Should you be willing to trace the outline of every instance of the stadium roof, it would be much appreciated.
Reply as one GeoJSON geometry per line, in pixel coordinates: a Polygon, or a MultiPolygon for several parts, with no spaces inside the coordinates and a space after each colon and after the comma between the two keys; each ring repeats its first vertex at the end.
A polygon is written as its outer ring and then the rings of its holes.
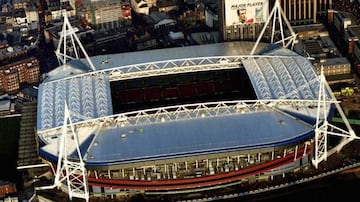
{"type": "Polygon", "coordinates": [[[242,61],[255,89],[258,99],[303,99],[312,100],[317,97],[319,85],[317,78],[318,78],[313,66],[307,59],[301,56],[293,56],[291,57],[251,57],[243,59],[242,61]]]}
{"type": "MultiPolygon", "coordinates": [[[[83,67],[83,63],[72,63],[50,73],[48,79],[39,86],[38,117],[37,124],[38,134],[48,130],[61,127],[63,123],[65,100],[72,114],[72,123],[92,123],[101,119],[98,123],[101,129],[95,129],[96,133],[92,132],[93,128],[79,138],[82,145],[88,153],[86,161],[95,165],[99,163],[111,164],[115,162],[128,162],[143,159],[158,159],[176,156],[237,150],[241,149],[280,145],[286,142],[309,135],[313,131],[312,126],[286,113],[274,109],[242,114],[235,109],[236,113],[230,114],[220,114],[210,117],[199,117],[158,123],[136,124],[123,126],[115,125],[120,122],[116,116],[121,120],[121,115],[113,115],[110,84],[112,74],[109,70],[129,68],[125,65],[131,65],[131,71],[122,71],[121,74],[130,75],[126,78],[131,78],[133,71],[142,72],[166,72],[173,73],[183,69],[187,71],[207,71],[206,66],[215,67],[219,70],[229,68],[244,68],[248,74],[258,99],[263,100],[274,99],[317,100],[319,85],[316,73],[311,63],[305,58],[287,49],[278,49],[270,51],[263,55],[246,55],[253,48],[248,44],[240,49],[242,43],[233,42],[200,46],[176,48],[97,56],[91,58],[96,68],[101,69],[91,73],[83,67]],[[195,58],[190,67],[181,61],[184,66],[179,65],[174,67],[163,66],[154,71],[150,67],[156,66],[135,65],[139,63],[148,63],[166,60],[168,65],[170,60],[186,59],[195,58]],[[207,57],[215,58],[215,64],[210,60],[203,60],[207,57]],[[63,74],[70,71],[72,75],[63,74]],[[121,138],[123,133],[127,138],[121,138]]],[[[45,152],[47,156],[57,154],[57,140],[42,148],[40,152],[45,152]]],[[[306,106],[304,112],[310,116],[314,115],[306,106]]],[[[143,112],[139,112],[141,117],[143,112]]]]}
{"type": "Polygon", "coordinates": [[[98,75],[85,77],[79,77],[67,80],[61,80],[53,82],[48,82],[42,83],[39,87],[39,91],[37,121],[37,126],[38,130],[43,129],[48,129],[60,126],[63,124],[65,100],[67,102],[69,107],[75,116],[72,118],[74,122],[106,116],[112,115],[112,107],[110,89],[110,83],[108,77],[102,74],[98,75]]]}
{"type": "MultiPolygon", "coordinates": [[[[317,75],[311,63],[305,58],[295,54],[291,51],[286,49],[282,49],[267,53],[267,56],[257,56],[251,57],[243,55],[250,50],[250,45],[246,42],[243,49],[239,48],[243,44],[232,42],[199,46],[154,50],[112,55],[98,56],[91,58],[95,66],[103,68],[107,67],[110,69],[115,67],[122,68],[123,65],[154,61],[168,60],[172,59],[202,56],[214,56],[214,55],[231,57],[240,55],[241,64],[235,64],[235,67],[239,67],[244,66],[249,76],[255,90],[258,99],[316,99],[318,90],[317,75]],[[106,63],[101,64],[104,58],[106,58],[106,63]]],[[[110,87],[109,74],[106,70],[99,70],[99,74],[85,74],[85,76],[71,78],[71,76],[90,72],[83,62],[76,61],[60,67],[49,73],[49,78],[39,86],[38,118],[37,127],[38,130],[49,129],[63,125],[63,112],[65,100],[67,101],[70,110],[78,115],[74,122],[112,115],[111,91],[110,87]],[[65,75],[65,79],[60,78],[65,75]]],[[[227,63],[222,66],[226,67],[227,63]]]]}
{"type": "MultiPolygon", "coordinates": [[[[84,159],[89,166],[111,165],[121,163],[130,163],[157,160],[178,157],[187,157],[195,155],[218,153],[277,146],[305,138],[313,134],[313,130],[311,125],[279,111],[260,110],[260,111],[253,113],[227,115],[177,121],[166,121],[155,124],[141,124],[136,126],[114,127],[103,128],[100,133],[95,135],[94,132],[82,141],[80,148],[83,155],[86,154],[84,159]],[[256,125],[250,123],[262,123],[256,125]]],[[[41,153],[55,160],[56,148],[52,145],[48,144],[41,149],[41,153]]]]}
{"type": "MultiPolygon", "coordinates": [[[[72,121],[76,122],[110,115],[112,114],[111,92],[108,75],[100,71],[123,66],[158,61],[185,58],[220,56],[228,56],[245,55],[251,50],[253,43],[249,42],[233,42],[229,43],[222,43],[199,46],[151,50],[107,55],[103,55],[91,57],[93,63],[100,73],[93,75],[87,75],[80,77],[72,77],[90,72],[90,69],[87,65],[87,60],[80,61],[74,60],[53,70],[47,74],[47,78],[39,86],[37,130],[42,130],[57,127],[63,125],[63,113],[65,100],[67,101],[70,110],[79,116],[72,121]]],[[[260,48],[266,45],[261,43],[260,48]]]]}
{"type": "Polygon", "coordinates": [[[243,115],[241,114],[228,116],[210,117],[206,117],[194,120],[185,120],[174,122],[166,122],[155,124],[142,125],[135,127],[111,128],[106,129],[100,134],[96,136],[95,143],[89,149],[86,161],[88,165],[105,164],[111,164],[117,162],[133,162],[147,160],[154,160],[166,158],[186,156],[224,152],[273,146],[277,146],[301,136],[312,135],[312,126],[303,122],[299,122],[291,117],[281,113],[273,111],[264,111],[243,115]],[[250,123],[260,123],[255,125],[250,123]],[[125,134],[125,138],[120,137],[125,134]]]}
{"type": "MultiPolygon", "coordinates": [[[[63,108],[65,101],[67,101],[70,110],[78,115],[74,122],[112,115],[111,93],[108,69],[112,69],[116,68],[123,69],[124,65],[175,59],[180,58],[212,57],[216,56],[223,57],[238,57],[241,62],[218,64],[224,68],[234,68],[245,67],[256,93],[258,99],[313,99],[317,98],[318,86],[317,75],[311,63],[305,58],[287,49],[282,49],[271,51],[265,55],[261,56],[249,56],[244,54],[250,51],[251,47],[249,43],[231,42],[206,45],[135,52],[110,55],[96,56],[91,58],[96,68],[105,68],[104,70],[100,70],[95,74],[83,74],[89,72],[83,62],[76,61],[60,67],[54,70],[48,74],[48,79],[39,86],[38,118],[37,129],[42,130],[61,126],[63,122],[63,108]],[[72,77],[77,74],[85,76],[72,77]],[[103,62],[106,57],[106,63],[103,62]]],[[[150,69],[141,70],[142,66],[136,67],[132,68],[137,71],[150,72],[155,72],[150,69]]],[[[165,66],[163,69],[172,73],[171,68],[165,66]]],[[[204,65],[195,65],[196,68],[204,65]]],[[[196,71],[193,67],[192,71],[196,71]]]]}

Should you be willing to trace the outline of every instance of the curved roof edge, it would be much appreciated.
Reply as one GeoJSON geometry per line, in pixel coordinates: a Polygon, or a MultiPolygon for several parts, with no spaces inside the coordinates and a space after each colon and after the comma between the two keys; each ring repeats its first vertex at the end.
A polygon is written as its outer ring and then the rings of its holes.
{"type": "MultiPolygon", "coordinates": [[[[219,150],[209,151],[195,152],[188,154],[176,154],[172,155],[170,154],[165,156],[157,157],[151,157],[147,158],[135,159],[119,161],[110,161],[106,162],[104,161],[100,162],[90,161],[85,161],[87,167],[88,167],[110,166],[119,164],[136,163],[146,161],[152,161],[169,159],[174,158],[178,158],[194,156],[201,155],[208,155],[216,153],[232,152],[237,151],[243,151],[248,150],[265,148],[282,146],[288,144],[304,140],[312,136],[313,136],[314,132],[313,130],[304,134],[284,141],[265,144],[259,145],[253,145],[245,147],[234,148],[230,148],[219,150]]],[[[49,151],[45,151],[44,147],[39,149],[39,155],[46,159],[50,161],[57,162],[58,157],[49,151]]]]}
{"type": "Polygon", "coordinates": [[[61,65],[47,73],[45,78],[43,82],[52,81],[64,78],[71,76],[77,75],[90,72],[92,70],[89,65],[80,60],[72,60],[67,63],[62,65],[61,65]]]}

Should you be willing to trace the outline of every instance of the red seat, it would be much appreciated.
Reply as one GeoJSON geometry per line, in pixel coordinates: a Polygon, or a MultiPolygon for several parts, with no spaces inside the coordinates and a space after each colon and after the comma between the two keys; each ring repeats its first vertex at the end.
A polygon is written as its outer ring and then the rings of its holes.
{"type": "Polygon", "coordinates": [[[183,84],[179,85],[180,97],[192,97],[196,95],[196,89],[192,83],[185,83],[187,84],[183,84]]]}
{"type": "Polygon", "coordinates": [[[155,87],[151,87],[145,88],[145,93],[144,91],[145,97],[145,101],[157,101],[161,99],[161,93],[162,89],[160,87],[154,86],[155,87]]]}
{"type": "Polygon", "coordinates": [[[176,87],[172,87],[164,89],[163,95],[164,99],[175,99],[179,97],[179,89],[176,87]]]}
{"type": "Polygon", "coordinates": [[[214,89],[213,87],[214,94],[226,94],[232,92],[232,90],[234,87],[232,86],[233,84],[231,80],[224,80],[222,81],[218,81],[213,83],[214,85],[213,84],[214,89]]]}
{"type": "Polygon", "coordinates": [[[113,103],[126,104],[127,102],[127,92],[125,91],[116,91],[112,97],[113,103]]]}
{"type": "Polygon", "coordinates": [[[209,81],[202,81],[204,82],[199,82],[197,85],[197,91],[198,95],[208,95],[213,94],[213,83],[209,81]]]}
{"type": "Polygon", "coordinates": [[[127,99],[128,103],[139,103],[144,101],[144,90],[142,89],[131,89],[133,90],[128,90],[127,93],[127,99]]]}

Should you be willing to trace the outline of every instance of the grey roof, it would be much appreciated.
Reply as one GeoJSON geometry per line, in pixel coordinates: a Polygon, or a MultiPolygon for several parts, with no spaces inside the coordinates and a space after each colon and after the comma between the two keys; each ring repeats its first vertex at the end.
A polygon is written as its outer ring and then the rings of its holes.
{"type": "MultiPolygon", "coordinates": [[[[221,56],[231,56],[248,55],[251,51],[253,47],[254,43],[252,42],[239,41],[235,42],[218,43],[201,45],[180,47],[161,49],[149,50],[115,54],[92,56],[91,60],[97,70],[107,69],[110,68],[143,63],[159,61],[178,59],[189,58],[204,57],[221,56]]],[[[257,49],[261,49],[267,46],[268,44],[260,43],[257,49]]],[[[85,59],[83,63],[86,63],[85,59]]]]}
{"type": "Polygon", "coordinates": [[[187,156],[253,148],[257,148],[280,145],[288,141],[293,141],[298,137],[312,135],[312,126],[277,111],[262,111],[257,113],[245,114],[229,115],[217,117],[207,117],[193,120],[185,120],[173,122],[169,122],[147,125],[143,125],[136,127],[108,128],[96,136],[95,143],[89,149],[86,161],[88,165],[102,165],[123,162],[133,162],[147,160],[153,160],[183,156],[187,156]],[[121,138],[122,134],[126,134],[126,138],[121,138]],[[250,123],[261,123],[255,125],[250,123]]]}
{"type": "Polygon", "coordinates": [[[45,81],[51,81],[68,77],[73,75],[85,73],[91,71],[91,68],[86,64],[79,60],[71,60],[71,61],[65,64],[58,67],[46,74],[47,77],[45,81]]]}
{"type": "Polygon", "coordinates": [[[0,100],[0,111],[6,111],[10,110],[11,102],[10,100],[0,100]]]}

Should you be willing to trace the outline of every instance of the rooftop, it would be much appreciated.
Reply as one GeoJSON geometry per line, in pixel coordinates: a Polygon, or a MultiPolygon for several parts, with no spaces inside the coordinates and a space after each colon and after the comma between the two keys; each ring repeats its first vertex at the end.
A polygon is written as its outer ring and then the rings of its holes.
{"type": "Polygon", "coordinates": [[[352,36],[360,38],[360,25],[356,25],[352,26],[349,26],[348,29],[352,36]]]}
{"type": "Polygon", "coordinates": [[[287,141],[292,141],[296,138],[312,134],[312,126],[303,122],[300,122],[285,114],[275,111],[265,111],[248,114],[243,114],[215,117],[206,117],[194,120],[186,120],[174,122],[165,122],[161,123],[118,128],[108,128],[104,130],[95,138],[94,143],[89,149],[86,161],[88,165],[120,163],[126,163],[147,160],[155,160],[174,157],[197,155],[231,151],[236,150],[249,149],[280,145],[287,141]],[[254,123],[261,123],[254,127],[254,123]]]}
{"type": "Polygon", "coordinates": [[[266,54],[251,56],[247,54],[252,50],[253,43],[246,43],[230,42],[197,46],[163,49],[97,56],[90,58],[98,70],[91,72],[85,72],[76,66],[59,67],[58,75],[54,72],[50,72],[50,78],[39,86],[38,116],[37,125],[38,135],[48,144],[40,149],[42,154],[56,159],[57,147],[57,136],[63,124],[65,100],[72,114],[72,120],[80,135],[79,139],[82,144],[82,151],[87,151],[86,161],[88,165],[108,164],[164,159],[176,156],[188,156],[266,147],[277,146],[313,135],[313,126],[293,116],[294,114],[307,120],[312,119],[315,113],[308,105],[304,105],[299,108],[287,102],[289,100],[317,100],[319,84],[317,75],[312,65],[308,59],[284,48],[269,50],[266,54]],[[156,79],[158,75],[163,75],[205,71],[231,69],[235,68],[245,70],[256,94],[256,100],[249,101],[230,100],[235,103],[231,109],[219,100],[209,103],[194,103],[179,116],[179,111],[184,110],[187,106],[183,104],[176,106],[161,107],[147,110],[143,109],[113,115],[110,82],[123,79],[127,80],[146,77],[156,79]],[[213,113],[213,117],[206,113],[198,117],[198,107],[204,106],[207,110],[215,106],[219,106],[213,113]],[[247,106],[249,102],[254,104],[256,110],[243,114],[239,107],[247,106]],[[261,104],[257,102],[272,102],[279,99],[287,100],[280,104],[261,104]],[[68,75],[72,70],[80,70],[72,75],[68,75]],[[154,114],[168,110],[154,118],[154,114]],[[172,120],[161,119],[163,115],[172,120]],[[136,77],[139,73],[143,77],[136,77]],[[194,112],[194,117],[189,114],[194,112]]]}
{"type": "MultiPolygon", "coordinates": [[[[122,79],[128,79],[135,78],[135,72],[143,75],[149,77],[151,73],[158,72],[151,69],[157,65],[142,65],[142,63],[155,61],[161,64],[180,64],[173,67],[167,65],[163,66],[158,74],[163,75],[166,70],[169,74],[173,74],[175,70],[180,73],[180,69],[184,69],[182,73],[197,71],[209,71],[201,67],[207,67],[207,59],[202,59],[208,57],[220,59],[216,64],[221,67],[214,66],[218,70],[222,68],[245,68],[256,94],[258,99],[315,99],[317,96],[318,82],[314,82],[317,77],[316,73],[312,65],[307,59],[296,54],[286,49],[277,50],[270,52],[266,55],[250,57],[246,56],[253,43],[220,43],[207,45],[153,50],[119,54],[97,56],[90,58],[97,69],[103,68],[104,70],[95,71],[93,75],[87,72],[88,70],[84,64],[77,61],[62,66],[49,73],[49,78],[39,86],[38,117],[38,122],[37,126],[38,130],[49,129],[62,125],[63,110],[65,99],[69,104],[69,109],[77,113],[84,118],[75,119],[74,122],[86,119],[92,119],[112,115],[113,111],[112,107],[110,81],[113,68],[118,68],[120,75],[129,75],[122,79]],[[193,64],[194,68],[188,69],[184,60],[198,57],[203,58],[188,62],[198,62],[198,65],[193,64]],[[220,60],[225,57],[229,57],[234,56],[235,62],[225,63],[220,60]],[[78,77],[71,77],[75,75],[81,75],[78,77]],[[62,80],[63,76],[68,79],[62,80]]],[[[213,66],[211,62],[208,67],[213,66]]]]}

